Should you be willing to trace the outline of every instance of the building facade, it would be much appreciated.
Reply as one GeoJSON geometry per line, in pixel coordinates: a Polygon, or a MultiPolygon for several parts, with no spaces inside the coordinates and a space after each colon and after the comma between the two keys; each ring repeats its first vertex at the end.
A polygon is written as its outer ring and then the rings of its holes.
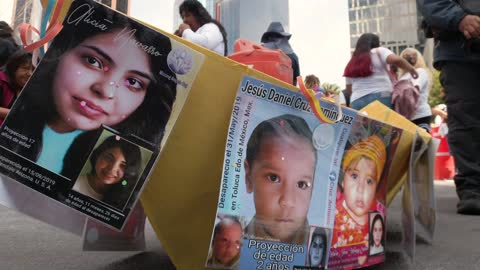
{"type": "Polygon", "coordinates": [[[283,24],[285,31],[289,32],[289,9],[288,0],[264,0],[260,1],[252,0],[216,0],[215,8],[217,21],[218,19],[225,28],[228,35],[228,51],[232,53],[234,42],[240,37],[259,43],[262,35],[266,30],[272,21],[279,21],[283,24]]]}
{"type": "Polygon", "coordinates": [[[348,0],[350,31],[350,46],[353,51],[359,37],[364,33],[373,33],[379,35],[382,46],[386,47],[398,54],[404,49],[408,47],[414,47],[422,51],[425,45],[425,40],[424,33],[420,26],[422,19],[421,15],[418,11],[417,0],[348,0]]]}

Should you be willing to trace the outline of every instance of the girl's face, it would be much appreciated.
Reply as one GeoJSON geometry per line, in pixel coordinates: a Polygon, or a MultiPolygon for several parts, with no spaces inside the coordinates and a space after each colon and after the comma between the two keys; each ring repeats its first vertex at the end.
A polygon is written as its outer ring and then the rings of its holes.
{"type": "Polygon", "coordinates": [[[325,247],[325,243],[323,241],[322,237],[318,236],[315,236],[312,240],[310,247],[309,256],[310,254],[310,266],[318,266],[321,264],[323,257],[323,252],[325,247]]]}
{"type": "Polygon", "coordinates": [[[307,217],[313,186],[315,167],[315,156],[312,147],[304,138],[295,135],[291,136],[271,136],[264,138],[256,157],[252,164],[245,162],[247,193],[253,193],[257,222],[263,229],[264,233],[275,239],[287,241],[303,228],[307,217]]]}
{"type": "Polygon", "coordinates": [[[101,181],[102,184],[109,185],[115,184],[121,181],[123,177],[127,162],[123,153],[119,147],[115,147],[106,150],[99,155],[96,161],[95,167],[95,171],[97,179],[101,181]]]}
{"type": "Polygon", "coordinates": [[[193,14],[189,12],[184,11],[181,15],[184,23],[189,25],[192,30],[192,31],[196,31],[200,26],[199,22],[197,20],[193,14]]]}
{"type": "Polygon", "coordinates": [[[378,247],[380,246],[383,234],[383,228],[381,220],[379,220],[377,219],[373,225],[373,238],[374,244],[377,248],[378,247]]]}
{"type": "Polygon", "coordinates": [[[33,65],[29,63],[25,63],[21,65],[20,65],[15,72],[14,77],[15,83],[21,88],[23,88],[31,76],[33,71],[33,65]]]}
{"type": "Polygon", "coordinates": [[[362,156],[355,165],[350,164],[347,169],[342,183],[345,197],[346,209],[352,217],[361,225],[365,224],[368,218],[368,212],[375,197],[377,184],[376,179],[376,164],[371,160],[362,156]]]}
{"type": "Polygon", "coordinates": [[[117,32],[100,34],[87,39],[76,47],[65,53],[58,65],[53,84],[53,95],[59,118],[48,124],[58,132],[68,132],[76,129],[91,130],[98,128],[102,124],[111,126],[120,123],[137,109],[143,101],[148,87],[153,80],[153,76],[150,70],[150,62],[146,53],[134,45],[134,41],[114,40],[117,32]]]}

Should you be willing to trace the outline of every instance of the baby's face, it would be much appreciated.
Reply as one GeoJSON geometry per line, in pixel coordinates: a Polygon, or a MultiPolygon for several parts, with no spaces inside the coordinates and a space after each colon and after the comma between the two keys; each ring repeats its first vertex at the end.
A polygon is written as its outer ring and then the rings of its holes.
{"type": "Polygon", "coordinates": [[[372,160],[362,157],[357,163],[351,166],[349,165],[345,173],[343,181],[343,186],[347,210],[354,219],[360,224],[364,224],[368,217],[367,215],[372,203],[375,198],[377,184],[376,179],[376,165],[372,160]]]}
{"type": "Polygon", "coordinates": [[[295,235],[297,231],[303,228],[307,216],[313,187],[315,166],[316,161],[312,146],[304,138],[297,136],[286,136],[282,137],[276,136],[264,138],[256,159],[250,164],[245,160],[247,192],[253,192],[257,223],[263,224],[262,228],[264,233],[272,238],[288,242],[295,235]]]}

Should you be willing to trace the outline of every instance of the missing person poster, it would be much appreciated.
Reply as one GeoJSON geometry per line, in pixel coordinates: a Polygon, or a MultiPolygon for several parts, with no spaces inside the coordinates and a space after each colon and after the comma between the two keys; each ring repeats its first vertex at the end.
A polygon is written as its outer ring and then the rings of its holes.
{"type": "Polygon", "coordinates": [[[204,59],[203,55],[160,33],[105,6],[90,0],[76,0],[72,4],[63,22],[63,29],[55,38],[2,125],[0,131],[0,172],[29,188],[116,229],[121,229],[136,201],[177,117],[181,110],[204,59]]]}
{"type": "Polygon", "coordinates": [[[341,164],[341,174],[339,178],[336,200],[335,219],[332,235],[332,239],[329,260],[329,269],[357,269],[380,263],[385,260],[386,212],[386,190],[391,164],[401,136],[401,130],[359,114],[356,118],[346,143],[341,164]]]}
{"type": "MultiPolygon", "coordinates": [[[[350,109],[342,108],[343,115],[339,121],[333,124],[322,123],[313,114],[309,104],[301,94],[246,76],[241,82],[234,104],[227,137],[218,206],[206,266],[223,269],[343,269],[366,267],[384,261],[386,209],[386,183],[392,158],[401,135],[401,130],[368,118],[350,109]]],[[[336,120],[339,113],[336,105],[320,100],[321,109],[329,119],[336,120]]]]}
{"type": "MultiPolygon", "coordinates": [[[[295,92],[246,76],[239,87],[232,114],[227,138],[217,213],[211,240],[206,266],[224,269],[316,269],[325,268],[328,264],[329,248],[335,216],[335,204],[340,165],[351,127],[355,121],[356,112],[344,108],[342,120],[335,124],[322,123],[312,114],[310,106],[302,94],[295,92]]],[[[338,117],[337,105],[321,101],[323,111],[331,120],[338,117]]]]}

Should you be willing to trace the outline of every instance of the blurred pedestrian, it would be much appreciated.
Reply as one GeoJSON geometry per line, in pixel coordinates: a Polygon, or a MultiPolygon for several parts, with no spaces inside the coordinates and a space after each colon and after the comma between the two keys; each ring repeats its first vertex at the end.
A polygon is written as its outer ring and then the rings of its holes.
{"type": "Polygon", "coordinates": [[[33,71],[32,58],[32,54],[20,49],[11,56],[5,66],[5,71],[0,71],[0,119],[0,126],[3,122],[3,120],[9,112],[14,102],[31,76],[33,71]]]}
{"type": "Polygon", "coordinates": [[[218,21],[214,20],[200,2],[196,0],[186,0],[179,6],[179,12],[183,22],[175,32],[175,34],[181,37],[206,48],[224,56],[227,56],[227,34],[223,26],[218,21]]]}
{"type": "Polygon", "coordinates": [[[324,91],[320,86],[320,81],[318,77],[312,74],[306,76],[304,82],[305,86],[307,89],[311,89],[316,93],[321,92],[322,95],[326,93],[324,91]]]}
{"type": "Polygon", "coordinates": [[[279,22],[271,22],[268,28],[261,38],[262,45],[268,48],[273,49],[280,49],[290,58],[292,62],[293,76],[292,81],[293,85],[297,85],[297,81],[296,79],[300,74],[300,68],[299,61],[298,57],[293,50],[289,42],[292,35],[289,33],[285,32],[283,25],[279,22]]]}
{"type": "Polygon", "coordinates": [[[347,91],[351,92],[350,101],[350,107],[359,110],[376,100],[381,102],[388,107],[392,108],[392,94],[393,86],[391,80],[391,76],[387,70],[387,65],[395,65],[405,70],[411,74],[413,78],[417,78],[417,73],[414,67],[405,60],[386,48],[380,46],[380,41],[377,35],[370,33],[365,33],[358,39],[355,50],[352,57],[345,68],[344,75],[347,79],[347,91]]]}
{"type": "Polygon", "coordinates": [[[343,96],[344,94],[345,102],[345,106],[349,107],[350,105],[350,98],[351,92],[347,91],[347,89],[343,89],[345,90],[342,90],[343,96]]]}
{"type": "Polygon", "coordinates": [[[405,79],[411,80],[412,82],[419,92],[419,99],[417,105],[416,111],[410,119],[414,123],[418,126],[425,129],[426,131],[430,133],[430,125],[432,113],[428,100],[429,93],[432,86],[432,75],[430,71],[426,66],[425,61],[423,57],[419,51],[413,48],[407,48],[401,52],[400,56],[409,62],[413,66],[414,66],[418,74],[418,79],[413,79],[409,73],[402,69],[398,69],[398,76],[400,80],[405,79]]]}
{"type": "Polygon", "coordinates": [[[450,150],[454,158],[457,171],[454,177],[459,202],[456,209],[459,214],[480,215],[480,140],[480,112],[479,108],[480,92],[478,88],[480,84],[480,15],[480,6],[478,0],[466,1],[436,0],[424,0],[420,7],[428,27],[426,32],[431,34],[435,38],[434,67],[441,71],[440,79],[445,90],[448,113],[447,123],[449,131],[448,142],[450,150]],[[460,3],[470,5],[478,10],[471,9],[466,6],[462,6],[460,3]]]}

